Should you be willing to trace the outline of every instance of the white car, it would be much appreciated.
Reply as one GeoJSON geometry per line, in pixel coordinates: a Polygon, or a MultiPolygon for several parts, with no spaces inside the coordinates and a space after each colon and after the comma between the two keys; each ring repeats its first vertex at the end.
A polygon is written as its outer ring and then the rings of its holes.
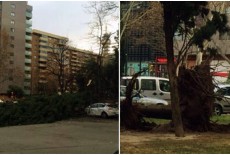
{"type": "Polygon", "coordinates": [[[224,113],[230,113],[230,85],[226,84],[221,84],[223,85],[218,85],[218,87],[213,91],[215,92],[217,96],[214,103],[214,111],[216,115],[220,115],[224,113]]]}
{"type": "MultiPolygon", "coordinates": [[[[138,104],[146,106],[157,105],[169,105],[169,103],[165,100],[156,98],[148,97],[145,96],[138,92],[134,90],[133,89],[133,94],[132,98],[133,104],[138,104]]],[[[121,86],[120,91],[121,89],[120,96],[120,101],[121,101],[125,100],[126,97],[125,96],[126,86],[121,86]]]]}
{"type": "Polygon", "coordinates": [[[106,118],[112,116],[117,116],[119,112],[118,107],[116,104],[106,103],[96,103],[89,105],[85,110],[88,115],[93,116],[100,116],[104,118],[106,118]]]}

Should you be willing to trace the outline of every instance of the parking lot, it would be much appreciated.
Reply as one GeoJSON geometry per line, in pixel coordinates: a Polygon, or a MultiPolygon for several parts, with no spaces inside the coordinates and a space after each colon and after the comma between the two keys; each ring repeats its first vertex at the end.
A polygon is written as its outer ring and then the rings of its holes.
{"type": "Polygon", "coordinates": [[[0,144],[0,153],[7,154],[13,153],[40,154],[51,154],[49,153],[56,154],[62,153],[65,154],[79,154],[83,153],[92,154],[90,153],[97,154],[111,154],[115,152],[118,148],[118,134],[118,119],[103,119],[91,117],[87,117],[85,118],[81,118],[53,123],[48,124],[26,125],[21,126],[1,127],[0,130],[1,139],[0,144]]]}

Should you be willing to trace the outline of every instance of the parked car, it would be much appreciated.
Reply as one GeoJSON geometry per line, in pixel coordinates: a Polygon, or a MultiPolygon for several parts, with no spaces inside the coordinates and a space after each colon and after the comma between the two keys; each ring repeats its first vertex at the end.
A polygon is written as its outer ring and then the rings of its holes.
{"type": "Polygon", "coordinates": [[[218,85],[218,86],[214,91],[216,95],[216,98],[214,104],[215,102],[214,107],[214,111],[216,115],[220,115],[224,113],[230,113],[230,85],[226,85],[228,84],[224,85],[218,85]]]}
{"type": "Polygon", "coordinates": [[[94,116],[102,116],[100,117],[105,118],[113,116],[117,116],[119,112],[118,107],[118,105],[117,104],[105,103],[96,103],[89,105],[85,110],[87,114],[87,115],[94,116]]]}
{"type": "MultiPolygon", "coordinates": [[[[141,92],[144,96],[154,98],[161,99],[165,100],[169,102],[171,101],[170,90],[170,88],[169,79],[165,78],[148,76],[141,76],[137,77],[137,78],[135,82],[134,89],[134,90],[141,91],[141,92]]],[[[121,85],[127,86],[130,81],[132,78],[132,76],[125,76],[121,78],[121,85]]]]}
{"type": "MultiPolygon", "coordinates": [[[[133,93],[132,98],[133,104],[139,104],[144,106],[159,105],[169,105],[169,103],[165,100],[151,97],[147,97],[145,96],[141,93],[135,90],[133,90],[133,93]]],[[[122,101],[126,99],[125,93],[126,91],[126,86],[121,86],[120,89],[120,101],[122,101]]]]}

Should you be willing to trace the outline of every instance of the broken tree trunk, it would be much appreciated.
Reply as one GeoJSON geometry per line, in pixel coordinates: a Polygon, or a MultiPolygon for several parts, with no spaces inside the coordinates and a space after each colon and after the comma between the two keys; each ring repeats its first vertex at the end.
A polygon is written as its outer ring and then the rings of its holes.
{"type": "Polygon", "coordinates": [[[179,72],[178,85],[179,94],[181,111],[183,124],[185,128],[186,128],[197,131],[207,131],[210,127],[210,119],[213,110],[214,94],[213,89],[214,91],[214,86],[212,82],[212,78],[210,74],[210,67],[207,65],[201,65],[197,66],[192,70],[181,67],[179,72]]]}
{"type": "Polygon", "coordinates": [[[142,118],[139,113],[136,107],[132,105],[132,93],[133,89],[136,79],[143,71],[141,71],[137,73],[133,75],[133,76],[126,89],[126,98],[120,105],[120,117],[121,115],[120,122],[121,120],[120,124],[126,128],[131,129],[137,129],[141,128],[141,120],[142,118]]]}

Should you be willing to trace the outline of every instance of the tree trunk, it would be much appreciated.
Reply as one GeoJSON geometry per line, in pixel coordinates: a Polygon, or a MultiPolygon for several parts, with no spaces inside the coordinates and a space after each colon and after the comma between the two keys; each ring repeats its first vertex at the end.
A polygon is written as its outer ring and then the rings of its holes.
{"type": "Polygon", "coordinates": [[[134,74],[131,80],[126,88],[126,98],[120,105],[120,113],[121,119],[120,117],[121,122],[120,124],[125,127],[129,129],[137,129],[141,128],[141,116],[138,114],[140,114],[135,106],[132,105],[132,93],[133,89],[136,79],[142,72],[143,71],[137,72],[139,73],[134,74]]]}
{"type": "Polygon", "coordinates": [[[173,27],[173,23],[172,19],[173,15],[172,6],[171,6],[173,2],[165,2],[167,3],[163,3],[164,15],[164,23],[165,37],[166,47],[167,59],[168,63],[167,64],[169,77],[170,83],[171,102],[172,110],[172,118],[175,130],[175,135],[179,137],[183,137],[184,135],[184,131],[182,121],[179,104],[179,98],[177,81],[176,72],[176,67],[174,62],[173,39],[174,34],[173,27]]]}

